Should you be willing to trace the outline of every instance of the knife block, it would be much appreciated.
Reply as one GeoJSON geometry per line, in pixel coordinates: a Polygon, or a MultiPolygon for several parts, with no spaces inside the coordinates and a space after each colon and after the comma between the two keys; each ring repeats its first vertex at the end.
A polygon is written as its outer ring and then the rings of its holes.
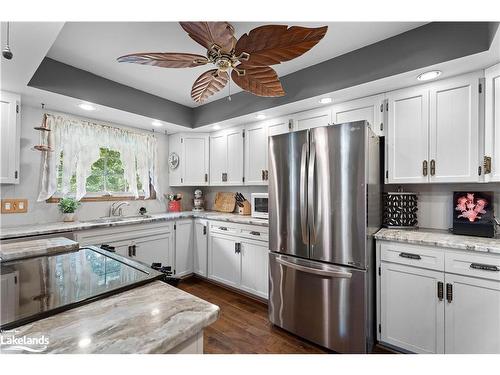
{"type": "Polygon", "coordinates": [[[251,206],[250,204],[246,199],[243,203],[242,201],[243,207],[241,207],[237,206],[237,213],[241,215],[250,215],[251,213],[251,206]]]}

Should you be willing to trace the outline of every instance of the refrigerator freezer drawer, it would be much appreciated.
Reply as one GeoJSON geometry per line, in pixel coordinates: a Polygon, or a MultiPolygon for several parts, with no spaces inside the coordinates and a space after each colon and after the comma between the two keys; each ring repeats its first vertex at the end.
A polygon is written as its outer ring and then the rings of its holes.
{"type": "Polygon", "coordinates": [[[366,353],[371,347],[369,329],[367,314],[366,281],[367,275],[366,271],[336,266],[274,253],[270,253],[270,273],[269,318],[272,323],[303,338],[340,353],[366,353]]]}

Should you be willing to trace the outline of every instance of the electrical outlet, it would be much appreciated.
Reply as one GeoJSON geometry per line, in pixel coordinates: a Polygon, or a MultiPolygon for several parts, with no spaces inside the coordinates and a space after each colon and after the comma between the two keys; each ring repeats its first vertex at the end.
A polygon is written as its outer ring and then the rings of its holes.
{"type": "Polygon", "coordinates": [[[28,200],[26,199],[2,199],[1,202],[1,214],[18,213],[26,213],[28,209],[28,200]]]}

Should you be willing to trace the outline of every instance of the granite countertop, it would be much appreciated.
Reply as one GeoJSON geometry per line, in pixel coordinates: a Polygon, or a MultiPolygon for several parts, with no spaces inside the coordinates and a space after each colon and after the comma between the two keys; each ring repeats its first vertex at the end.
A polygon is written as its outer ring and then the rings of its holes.
{"type": "MultiPolygon", "coordinates": [[[[45,336],[49,342],[42,353],[165,353],[195,335],[218,319],[219,307],[162,282],[156,281],[146,285],[79,307],[52,316],[2,333],[6,342],[6,336],[13,335],[18,338],[22,336],[33,337],[45,336]]],[[[5,345],[2,350],[7,353],[5,345]]]]}
{"type": "Polygon", "coordinates": [[[377,240],[383,240],[401,242],[422,245],[426,245],[458,249],[493,253],[500,254],[500,238],[488,238],[459,235],[455,235],[445,230],[419,229],[397,229],[383,228],[374,235],[377,240]]]}
{"type": "Polygon", "coordinates": [[[71,222],[60,222],[41,224],[37,224],[0,228],[0,239],[5,239],[28,236],[68,232],[106,227],[120,226],[134,224],[141,224],[162,221],[170,221],[188,218],[204,218],[210,220],[217,220],[245,224],[268,226],[268,220],[255,218],[231,213],[224,213],[212,211],[203,211],[199,212],[187,211],[172,213],[151,214],[147,217],[136,217],[130,218],[117,222],[97,222],[93,221],[71,222]]]}
{"type": "Polygon", "coordinates": [[[16,242],[7,244],[2,244],[0,248],[0,261],[6,261],[45,254],[54,254],[62,252],[77,251],[79,248],[79,243],[63,237],[16,242]]]}

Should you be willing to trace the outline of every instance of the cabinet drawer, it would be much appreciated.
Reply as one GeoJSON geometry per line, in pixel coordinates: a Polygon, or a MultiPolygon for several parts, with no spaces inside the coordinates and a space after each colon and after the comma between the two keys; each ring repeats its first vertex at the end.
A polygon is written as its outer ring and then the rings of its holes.
{"type": "Polygon", "coordinates": [[[239,230],[234,226],[230,224],[217,222],[215,223],[211,223],[210,226],[210,233],[216,233],[232,235],[238,234],[239,230]]]}
{"type": "Polygon", "coordinates": [[[440,271],[444,271],[444,251],[440,249],[415,245],[390,242],[382,242],[380,247],[381,251],[381,260],[383,261],[407,265],[440,271]]]}
{"type": "Polygon", "coordinates": [[[445,271],[448,273],[452,273],[469,276],[492,280],[500,281],[500,256],[492,254],[487,255],[466,253],[467,252],[447,252],[445,255],[445,271]]]}
{"type": "Polygon", "coordinates": [[[264,231],[259,228],[246,229],[245,227],[245,229],[241,229],[240,236],[257,240],[266,241],[268,241],[268,235],[267,231],[264,231]]]}

